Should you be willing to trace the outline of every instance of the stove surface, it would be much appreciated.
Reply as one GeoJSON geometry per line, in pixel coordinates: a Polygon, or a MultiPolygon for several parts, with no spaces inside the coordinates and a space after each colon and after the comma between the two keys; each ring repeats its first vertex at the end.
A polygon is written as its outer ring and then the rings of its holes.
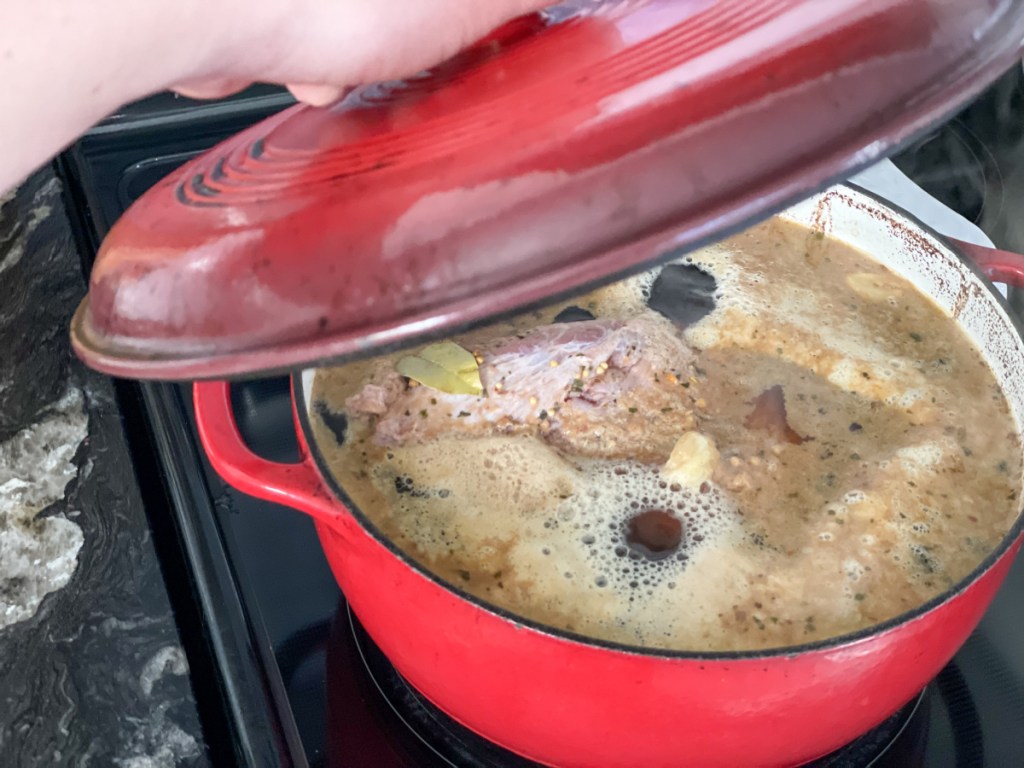
{"type": "MultiPolygon", "coordinates": [[[[242,495],[223,483],[205,460],[195,432],[187,386],[121,384],[122,406],[139,470],[160,478],[164,493],[150,493],[150,519],[173,521],[153,535],[176,538],[182,555],[180,568],[209,623],[206,646],[220,672],[219,691],[230,718],[239,764],[265,766],[331,766],[389,768],[424,766],[526,766],[532,764],[470,734],[426,703],[397,676],[352,618],[323,556],[311,521],[302,514],[242,495]]],[[[815,765],[838,767],[1002,768],[1024,763],[1024,562],[1017,562],[987,616],[955,659],[919,699],[881,731],[815,765]]],[[[1019,70],[1009,73],[955,120],[923,137],[893,160],[929,193],[981,226],[999,247],[1024,251],[1024,226],[1015,214],[1024,203],[1024,78],[1019,70]]],[[[139,167],[165,172],[267,108],[267,94],[256,95],[261,102],[197,114],[191,133],[179,104],[173,104],[173,127],[161,134],[159,106],[127,112],[82,141],[63,161],[72,204],[80,207],[81,241],[94,246],[116,215],[159,173],[139,177],[139,167]]],[[[273,461],[297,459],[287,378],[240,382],[232,390],[240,429],[254,451],[273,461]]]]}

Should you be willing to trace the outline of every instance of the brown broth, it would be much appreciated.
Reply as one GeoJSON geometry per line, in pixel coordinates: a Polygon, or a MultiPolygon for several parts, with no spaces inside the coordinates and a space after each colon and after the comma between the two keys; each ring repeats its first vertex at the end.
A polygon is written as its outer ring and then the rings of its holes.
{"type": "MultiPolygon", "coordinates": [[[[795,224],[775,219],[694,255],[692,260],[716,279],[719,297],[713,311],[680,333],[695,350],[692,379],[679,381],[680,402],[695,403],[696,430],[713,439],[721,456],[711,478],[696,489],[669,483],[658,473],[669,452],[659,447],[656,462],[571,456],[533,434],[452,435],[419,444],[385,447],[373,442],[373,418],[346,413],[345,402],[382,362],[364,361],[316,373],[312,430],[340,484],[378,528],[424,567],[482,599],[537,622],[593,637],[649,647],[704,651],[780,647],[848,633],[902,614],[957,584],[1001,541],[1019,512],[1021,445],[1004,397],[976,348],[932,301],[869,257],[838,241],[817,238],[795,224]],[[344,444],[339,444],[325,417],[347,415],[344,444]],[[665,518],[635,523],[652,509],[665,518]],[[638,551],[639,540],[653,556],[638,551]]],[[[644,301],[657,271],[595,292],[570,303],[601,319],[651,314],[644,301]]],[[[567,303],[454,339],[468,349],[487,339],[549,322],[567,303]]]]}

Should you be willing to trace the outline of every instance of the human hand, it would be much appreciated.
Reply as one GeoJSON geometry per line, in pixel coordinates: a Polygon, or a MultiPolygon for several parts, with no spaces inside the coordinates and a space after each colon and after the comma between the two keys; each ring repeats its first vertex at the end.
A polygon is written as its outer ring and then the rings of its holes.
{"type": "Polygon", "coordinates": [[[196,98],[225,96],[256,80],[288,86],[299,100],[322,106],[339,98],[347,88],[372,81],[409,76],[451,56],[507,20],[549,4],[548,0],[239,0],[37,0],[33,3],[8,3],[0,27],[0,102],[5,106],[0,122],[0,195],[99,120],[127,102],[169,88],[196,98]]]}
{"type": "Polygon", "coordinates": [[[170,87],[183,95],[195,98],[219,98],[241,90],[256,80],[287,85],[298,100],[319,106],[337,101],[349,88],[363,83],[410,76],[457,53],[507,20],[549,4],[543,0],[300,0],[296,2],[276,2],[251,5],[242,18],[225,18],[226,9],[212,9],[217,16],[210,28],[226,30],[208,42],[211,57],[196,62],[196,71],[170,87]],[[218,42],[230,38],[229,46],[218,42]]]}

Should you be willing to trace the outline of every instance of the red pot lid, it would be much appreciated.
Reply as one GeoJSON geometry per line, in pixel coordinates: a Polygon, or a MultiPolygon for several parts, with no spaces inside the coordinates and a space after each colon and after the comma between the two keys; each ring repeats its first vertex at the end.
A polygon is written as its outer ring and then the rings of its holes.
{"type": "Polygon", "coordinates": [[[71,332],[76,349],[88,364],[112,374],[140,378],[208,378],[310,365],[450,330],[628,273],[764,216],[879,157],[965,102],[1013,62],[1024,33],[1024,0],[578,0],[514,22],[438,68],[406,81],[363,87],[329,110],[296,106],[230,139],[158,184],[124,214],[103,244],[71,332]]]}

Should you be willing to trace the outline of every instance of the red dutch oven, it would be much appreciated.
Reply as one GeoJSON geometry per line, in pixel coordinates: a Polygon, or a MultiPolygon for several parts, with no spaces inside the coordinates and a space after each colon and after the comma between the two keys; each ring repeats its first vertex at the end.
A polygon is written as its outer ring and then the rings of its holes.
{"type": "MultiPolygon", "coordinates": [[[[327,110],[294,108],[236,136],[155,186],[114,226],[95,262],[88,295],[71,324],[74,349],[94,369],[132,378],[215,379],[308,366],[446,333],[644,268],[766,216],[866,166],[955,111],[1018,59],[1024,32],[1024,0],[569,0],[550,10],[515,22],[435,69],[409,80],[363,87],[327,110]]],[[[951,592],[883,625],[817,644],[761,652],[704,654],[657,651],[598,642],[518,619],[430,575],[392,545],[345,497],[319,455],[308,424],[312,370],[293,377],[296,421],[304,458],[298,465],[270,464],[251,453],[238,435],[225,383],[197,383],[194,402],[202,439],[217,471],[242,491],[299,509],[314,518],[325,553],[357,617],[403,676],[443,711],[481,735],[531,759],[566,768],[794,766],[829,752],[882,721],[934,677],[980,620],[1020,544],[1021,521],[975,571],[951,592]]],[[[1008,398],[1017,425],[1024,421],[1024,341],[1004,303],[980,274],[1024,284],[1024,259],[986,252],[974,267],[911,218],[851,188],[832,188],[781,214],[860,247],[921,287],[978,343],[1008,398]]]]}
{"type": "MultiPolygon", "coordinates": [[[[429,573],[393,545],[345,497],[318,450],[309,423],[313,369],[293,376],[296,423],[303,459],[295,465],[274,464],[257,457],[245,445],[234,422],[227,382],[208,382],[195,385],[195,407],[201,438],[216,470],[243,492],[304,511],[314,519],[324,552],[355,614],[398,671],[430,701],[467,727],[506,748],[544,764],[566,768],[686,766],[740,768],[797,766],[833,751],[884,720],[919,692],[946,664],[976,626],[1004,578],[1021,544],[1022,522],[1019,517],[999,546],[963,581],[947,593],[882,625],[813,644],[754,652],[691,653],[646,649],[597,641],[526,621],[484,602],[429,573]]],[[[975,255],[975,264],[961,258],[957,250],[911,217],[851,187],[835,187],[780,214],[856,246],[919,286],[978,344],[1006,396],[1018,426],[1024,413],[1024,341],[1013,314],[983,275],[1024,286],[1024,257],[962,244],[975,255]]],[[[671,233],[662,245],[671,250],[671,233]]]]}

